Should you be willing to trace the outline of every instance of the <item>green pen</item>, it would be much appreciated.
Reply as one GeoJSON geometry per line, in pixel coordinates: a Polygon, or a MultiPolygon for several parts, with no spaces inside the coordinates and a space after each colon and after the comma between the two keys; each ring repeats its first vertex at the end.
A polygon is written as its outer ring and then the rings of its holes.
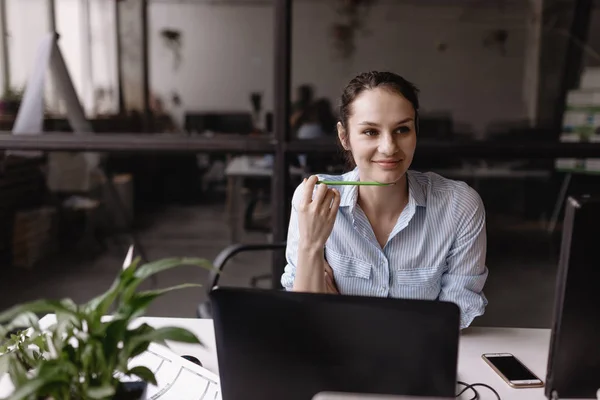
{"type": "Polygon", "coordinates": [[[318,181],[317,184],[324,184],[332,186],[353,185],[357,185],[357,186],[361,185],[370,186],[387,186],[396,184],[394,183],[385,183],[373,182],[351,181],[318,181]]]}

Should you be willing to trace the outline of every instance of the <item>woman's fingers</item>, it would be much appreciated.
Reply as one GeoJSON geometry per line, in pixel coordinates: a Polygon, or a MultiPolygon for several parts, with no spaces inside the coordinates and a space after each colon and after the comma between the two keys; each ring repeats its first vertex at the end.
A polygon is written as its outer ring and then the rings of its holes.
{"type": "Polygon", "coordinates": [[[328,190],[327,185],[323,184],[319,184],[315,192],[314,196],[312,200],[314,206],[316,207],[320,207],[325,200],[328,190]]]}
{"type": "Polygon", "coordinates": [[[333,197],[329,211],[329,217],[335,219],[340,205],[341,197],[341,196],[338,190],[332,189],[333,195],[333,197]]]}
{"type": "Polygon", "coordinates": [[[312,201],[313,196],[314,188],[318,180],[319,179],[315,176],[310,176],[309,178],[304,180],[304,187],[303,200],[302,204],[307,207],[312,201]]]}
{"type": "Polygon", "coordinates": [[[334,200],[335,194],[333,189],[328,189],[320,206],[321,206],[321,210],[323,214],[327,215],[328,214],[333,200],[334,200]]]}
{"type": "Polygon", "coordinates": [[[303,205],[306,207],[310,205],[317,209],[324,205],[327,210],[334,208],[336,212],[339,205],[339,200],[340,196],[338,191],[335,189],[330,189],[324,184],[317,185],[318,177],[313,175],[304,181],[303,205]]]}

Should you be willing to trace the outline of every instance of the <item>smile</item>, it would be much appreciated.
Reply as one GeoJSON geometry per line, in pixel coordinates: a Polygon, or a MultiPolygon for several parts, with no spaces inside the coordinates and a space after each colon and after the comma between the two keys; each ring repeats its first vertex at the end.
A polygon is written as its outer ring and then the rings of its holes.
{"type": "Polygon", "coordinates": [[[373,162],[384,168],[393,168],[397,166],[401,161],[402,160],[383,160],[379,161],[375,161],[373,162]]]}

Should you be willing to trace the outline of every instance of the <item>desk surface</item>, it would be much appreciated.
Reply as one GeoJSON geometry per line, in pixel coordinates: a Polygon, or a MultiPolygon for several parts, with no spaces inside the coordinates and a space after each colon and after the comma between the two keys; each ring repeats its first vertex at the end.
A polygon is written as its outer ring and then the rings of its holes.
{"type": "MultiPolygon", "coordinates": [[[[229,177],[271,177],[273,174],[273,166],[264,163],[262,157],[238,156],[232,159],[227,165],[225,169],[225,175],[229,177]]],[[[299,176],[303,174],[304,170],[300,167],[290,166],[290,172],[292,175],[299,176]]]]}
{"type": "MultiPolygon", "coordinates": [[[[546,368],[550,337],[550,330],[540,329],[479,328],[478,328],[469,328],[461,335],[459,352],[458,379],[468,383],[484,383],[493,387],[500,395],[503,400],[546,400],[543,389],[512,389],[482,360],[481,355],[487,353],[507,352],[513,354],[517,357],[537,375],[544,381],[546,368]]],[[[147,323],[156,327],[169,325],[184,327],[195,333],[205,345],[205,347],[175,343],[169,343],[172,350],[181,355],[187,354],[196,356],[211,371],[218,373],[218,366],[214,330],[212,320],[201,319],[155,318],[144,318],[147,323]]],[[[485,388],[479,388],[480,400],[496,400],[495,396],[485,388]]],[[[473,395],[465,395],[460,399],[469,399],[473,395]]]]}
{"type": "MultiPolygon", "coordinates": [[[[550,330],[542,329],[479,328],[470,328],[462,332],[460,340],[458,371],[458,379],[468,383],[484,383],[493,387],[500,395],[502,400],[546,400],[543,388],[533,389],[515,389],[511,388],[485,364],[480,355],[486,353],[508,352],[514,354],[537,375],[544,381],[546,368],[550,336],[550,330]]],[[[146,317],[140,319],[154,327],[176,326],[185,328],[195,333],[202,342],[203,346],[168,342],[169,347],[176,353],[182,355],[191,355],[197,357],[207,369],[218,374],[218,365],[214,329],[212,320],[202,319],[165,318],[146,317]]],[[[494,394],[484,388],[479,388],[480,400],[496,400],[494,394]]],[[[0,396],[6,395],[4,385],[0,384],[0,396]]],[[[461,399],[470,399],[472,394],[464,394],[461,399]]]]}

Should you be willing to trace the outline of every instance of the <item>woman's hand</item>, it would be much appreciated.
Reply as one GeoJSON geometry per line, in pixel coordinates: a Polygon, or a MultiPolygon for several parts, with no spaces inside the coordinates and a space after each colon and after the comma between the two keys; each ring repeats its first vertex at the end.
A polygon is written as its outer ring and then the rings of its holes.
{"type": "Polygon", "coordinates": [[[317,176],[312,176],[303,182],[304,190],[303,196],[297,207],[297,215],[299,235],[298,248],[298,258],[294,283],[294,290],[305,292],[330,293],[338,293],[333,278],[333,273],[324,258],[324,247],[332,231],[340,204],[340,193],[334,189],[328,189],[326,185],[320,183],[315,192],[315,186],[318,180],[317,176]]]}
{"type": "Polygon", "coordinates": [[[303,197],[298,207],[299,245],[299,250],[322,250],[332,231],[340,204],[340,193],[335,189],[330,189],[324,184],[319,184],[315,192],[314,188],[319,178],[313,175],[304,181],[304,190],[303,197]]]}

